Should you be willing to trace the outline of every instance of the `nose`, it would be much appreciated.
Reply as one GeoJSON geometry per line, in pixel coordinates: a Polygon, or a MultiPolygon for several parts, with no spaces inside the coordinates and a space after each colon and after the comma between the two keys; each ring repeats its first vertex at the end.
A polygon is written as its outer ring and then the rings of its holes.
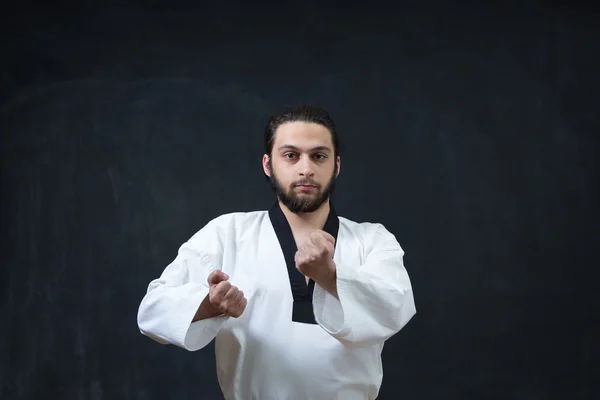
{"type": "Polygon", "coordinates": [[[311,157],[306,156],[301,158],[298,164],[299,170],[299,175],[305,177],[313,177],[314,175],[314,165],[310,158],[311,157]]]}

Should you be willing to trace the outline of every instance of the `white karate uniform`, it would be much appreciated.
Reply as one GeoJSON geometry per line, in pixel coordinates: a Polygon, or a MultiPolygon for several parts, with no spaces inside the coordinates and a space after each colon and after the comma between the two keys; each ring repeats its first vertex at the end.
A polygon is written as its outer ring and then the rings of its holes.
{"type": "Polygon", "coordinates": [[[336,238],[334,261],[336,265],[338,300],[311,280],[309,284],[295,268],[294,259],[296,248],[290,228],[277,202],[270,210],[226,214],[212,220],[181,246],[175,260],[168,265],[159,278],[151,282],[139,308],[138,325],[142,333],[163,344],[169,343],[190,351],[200,350],[215,339],[217,377],[226,400],[351,400],[376,399],[383,377],[381,357],[384,341],[402,329],[416,313],[411,283],[403,262],[403,250],[395,238],[383,225],[374,223],[358,223],[336,215],[333,205],[324,229],[336,238]],[[220,316],[191,323],[200,304],[209,292],[207,277],[216,268],[229,275],[231,283],[243,291],[248,301],[244,314],[238,318],[220,316]]]}

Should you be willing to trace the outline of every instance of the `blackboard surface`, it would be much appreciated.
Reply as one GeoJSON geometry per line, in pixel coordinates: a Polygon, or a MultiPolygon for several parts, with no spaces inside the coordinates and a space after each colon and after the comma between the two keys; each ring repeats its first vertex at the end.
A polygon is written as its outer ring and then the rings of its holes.
{"type": "Polygon", "coordinates": [[[285,105],[308,102],[325,106],[336,120],[345,146],[336,198],[337,213],[356,221],[381,222],[396,235],[406,252],[405,262],[413,282],[418,313],[406,328],[385,345],[382,399],[600,399],[598,301],[598,165],[600,38],[597,7],[581,2],[508,2],[492,5],[432,1],[397,4],[259,3],[133,2],[21,3],[6,6],[2,12],[0,138],[2,205],[2,255],[0,353],[0,399],[222,399],[217,383],[212,345],[194,354],[156,343],[138,333],[136,311],[147,286],[175,256],[178,246],[212,218],[225,212],[264,209],[274,200],[261,172],[262,133],[267,117],[285,105]]]}

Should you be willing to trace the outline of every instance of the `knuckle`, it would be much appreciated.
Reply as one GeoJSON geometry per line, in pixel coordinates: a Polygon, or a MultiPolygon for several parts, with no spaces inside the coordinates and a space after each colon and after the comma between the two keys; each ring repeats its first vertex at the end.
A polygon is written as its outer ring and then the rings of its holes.
{"type": "Polygon", "coordinates": [[[223,293],[225,293],[230,289],[231,285],[229,282],[224,281],[220,283],[219,282],[218,290],[223,293]]]}

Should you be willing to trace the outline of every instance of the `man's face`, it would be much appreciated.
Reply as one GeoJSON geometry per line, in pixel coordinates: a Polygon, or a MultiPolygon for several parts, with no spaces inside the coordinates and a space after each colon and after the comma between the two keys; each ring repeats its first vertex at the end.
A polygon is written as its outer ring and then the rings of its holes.
{"type": "Polygon", "coordinates": [[[328,200],[334,188],[334,181],[339,172],[339,157],[335,159],[334,150],[331,134],[327,128],[319,124],[302,122],[283,123],[276,131],[271,157],[263,156],[263,167],[266,173],[270,178],[279,199],[293,213],[311,212],[315,211],[328,200]]]}

